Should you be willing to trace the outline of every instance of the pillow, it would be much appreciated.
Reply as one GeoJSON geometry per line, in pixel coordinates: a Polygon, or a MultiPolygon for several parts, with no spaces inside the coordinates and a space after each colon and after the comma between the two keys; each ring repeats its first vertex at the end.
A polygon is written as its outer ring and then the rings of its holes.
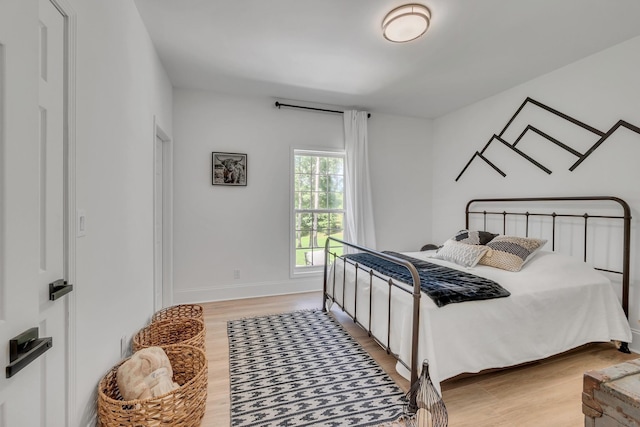
{"type": "Polygon", "coordinates": [[[475,245],[485,245],[499,234],[496,234],[484,231],[473,231],[462,229],[449,240],[454,240],[463,243],[475,245]]]}
{"type": "Polygon", "coordinates": [[[479,264],[490,266],[509,271],[518,272],[546,243],[548,240],[510,236],[498,236],[485,245],[492,250],[487,252],[479,262],[479,264]]]}
{"type": "Polygon", "coordinates": [[[433,244],[427,244],[421,247],[420,251],[436,250],[440,248],[437,245],[433,244]]]}
{"type": "Polygon", "coordinates": [[[450,239],[446,241],[433,257],[434,258],[449,261],[465,267],[474,267],[489,249],[487,246],[462,243],[450,239]]]}

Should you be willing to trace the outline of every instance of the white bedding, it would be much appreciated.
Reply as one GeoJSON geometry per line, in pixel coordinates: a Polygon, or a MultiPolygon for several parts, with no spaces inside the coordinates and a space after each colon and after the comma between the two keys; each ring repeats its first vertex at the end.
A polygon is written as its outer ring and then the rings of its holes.
{"type": "MultiPolygon", "coordinates": [[[[612,340],[631,342],[630,326],[608,278],[580,260],[556,253],[540,252],[518,272],[510,272],[482,265],[469,269],[449,262],[430,258],[433,252],[405,253],[415,258],[424,259],[494,280],[511,293],[509,297],[490,300],[455,303],[439,308],[423,292],[421,300],[418,367],[425,358],[429,360],[431,378],[439,388],[439,382],[462,373],[475,373],[485,369],[506,367],[547,357],[590,342],[604,342],[612,340]]],[[[395,289],[392,293],[392,331],[390,347],[408,366],[410,360],[412,300],[411,294],[395,289]]],[[[387,335],[388,285],[384,280],[373,278],[373,334],[384,342],[387,335]]],[[[354,274],[352,265],[347,264],[345,294],[343,303],[342,263],[339,259],[336,263],[335,300],[341,304],[353,315],[354,274]]],[[[369,275],[360,271],[358,276],[357,321],[368,326],[369,308],[369,275]]],[[[333,268],[329,275],[327,293],[333,295],[333,268]]],[[[396,369],[408,379],[410,372],[398,362],[396,369]]]]}

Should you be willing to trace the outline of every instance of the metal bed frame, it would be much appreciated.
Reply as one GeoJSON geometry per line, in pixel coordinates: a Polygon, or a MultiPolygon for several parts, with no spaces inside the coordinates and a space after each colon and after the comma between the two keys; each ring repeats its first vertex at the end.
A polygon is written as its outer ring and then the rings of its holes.
{"type": "MultiPolygon", "coordinates": [[[[371,249],[335,238],[329,237],[325,244],[323,300],[323,310],[328,311],[327,301],[331,300],[384,349],[411,372],[410,379],[411,386],[417,383],[419,374],[418,370],[421,365],[417,359],[418,351],[418,333],[420,314],[420,304],[421,292],[419,275],[415,267],[408,261],[371,249]],[[372,302],[372,292],[369,293],[369,322],[366,326],[357,319],[357,287],[359,271],[369,276],[370,287],[375,276],[388,282],[387,336],[382,338],[374,335],[371,330],[372,302]],[[399,355],[393,352],[390,347],[391,299],[391,292],[394,288],[407,293],[411,293],[413,298],[411,360],[407,362],[400,359],[399,355]],[[413,287],[411,291],[395,283],[393,279],[381,275],[372,269],[364,269],[357,263],[330,250],[337,245],[346,248],[345,253],[349,252],[348,248],[376,256],[407,268],[413,279],[413,287]],[[329,268],[336,258],[342,258],[345,271],[347,263],[354,266],[356,290],[354,294],[354,313],[349,313],[344,302],[345,285],[343,285],[342,305],[327,293],[329,268]]],[[[629,205],[622,199],[611,196],[587,196],[583,197],[549,197],[473,199],[467,203],[465,211],[465,228],[469,228],[471,215],[482,215],[484,230],[486,231],[488,216],[502,216],[502,234],[506,234],[507,218],[512,216],[525,218],[525,235],[529,234],[529,217],[551,217],[552,236],[551,240],[552,250],[555,250],[556,230],[556,219],[564,217],[573,218],[584,218],[584,246],[583,259],[586,263],[588,236],[588,221],[592,218],[619,220],[623,221],[622,271],[600,268],[596,270],[622,275],[622,307],[628,319],[630,271],[630,239],[631,217],[629,205]],[[584,213],[572,214],[551,212],[547,213],[531,212],[515,205],[512,210],[492,211],[475,211],[470,208],[475,204],[499,204],[503,206],[517,204],[529,204],[537,202],[558,202],[556,203],[591,202],[603,203],[598,208],[605,208],[607,202],[613,202],[613,206],[621,209],[622,213],[618,215],[604,215],[584,213]]],[[[621,343],[619,350],[629,354],[628,343],[621,343]]],[[[335,295],[335,276],[336,272],[334,267],[333,291],[330,295],[335,295]]],[[[408,407],[415,407],[415,395],[408,407]]],[[[346,276],[343,270],[343,282],[346,276]]]]}

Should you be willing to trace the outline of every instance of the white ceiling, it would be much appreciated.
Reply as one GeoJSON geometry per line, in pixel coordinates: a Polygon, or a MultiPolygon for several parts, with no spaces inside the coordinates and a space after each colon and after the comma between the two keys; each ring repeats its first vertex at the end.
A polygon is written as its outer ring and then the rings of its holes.
{"type": "Polygon", "coordinates": [[[380,27],[384,15],[391,9],[407,2],[395,0],[134,0],[174,87],[210,90],[235,94],[248,94],[358,108],[376,112],[433,118],[492,95],[640,34],[640,0],[424,0],[433,13],[431,27],[424,37],[406,44],[392,44],[382,37],[380,27]]]}

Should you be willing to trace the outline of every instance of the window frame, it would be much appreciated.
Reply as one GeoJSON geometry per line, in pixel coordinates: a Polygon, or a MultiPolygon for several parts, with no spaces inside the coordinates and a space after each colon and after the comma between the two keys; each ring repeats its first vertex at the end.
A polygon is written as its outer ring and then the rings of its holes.
{"type": "MultiPolygon", "coordinates": [[[[322,274],[324,270],[324,265],[308,266],[296,266],[296,213],[295,196],[296,192],[295,183],[295,160],[297,155],[343,158],[343,177],[346,176],[346,151],[342,149],[322,148],[316,149],[292,147],[290,157],[290,189],[289,193],[290,201],[290,224],[289,228],[290,232],[289,241],[290,269],[290,278],[322,274]]],[[[343,229],[346,222],[346,209],[344,204],[346,203],[346,188],[343,181],[343,208],[338,210],[334,209],[323,209],[321,210],[330,213],[339,213],[343,215],[343,229]]],[[[299,209],[303,211],[316,211],[313,209],[299,209]]]]}

